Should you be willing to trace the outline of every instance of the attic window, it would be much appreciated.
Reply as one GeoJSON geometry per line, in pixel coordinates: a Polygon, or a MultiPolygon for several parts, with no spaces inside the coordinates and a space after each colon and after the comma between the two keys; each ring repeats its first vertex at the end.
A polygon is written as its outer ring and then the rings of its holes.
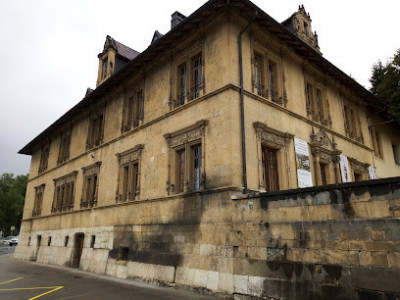
{"type": "Polygon", "coordinates": [[[309,27],[307,22],[303,22],[304,30],[305,35],[308,36],[309,34],[309,27]]]}
{"type": "Polygon", "coordinates": [[[102,65],[102,79],[105,79],[107,75],[108,58],[107,56],[104,60],[103,58],[102,65]]]}

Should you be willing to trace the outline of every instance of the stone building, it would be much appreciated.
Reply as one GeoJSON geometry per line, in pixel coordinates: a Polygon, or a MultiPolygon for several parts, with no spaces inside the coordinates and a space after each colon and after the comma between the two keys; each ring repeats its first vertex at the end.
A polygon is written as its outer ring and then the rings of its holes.
{"type": "Polygon", "coordinates": [[[308,296],[322,297],[334,292],[341,297],[361,297],[369,293],[400,293],[392,279],[399,275],[400,260],[399,249],[400,184],[398,179],[383,179],[400,175],[400,142],[399,125],[384,109],[369,92],[323,57],[310,18],[303,6],[283,23],[279,23],[247,0],[211,0],[188,17],[176,12],[172,15],[171,30],[164,35],[156,31],[151,44],[144,52],[139,53],[107,36],[99,61],[96,89],[89,89],[83,99],[23,148],[20,153],[32,156],[20,240],[14,257],[45,263],[63,265],[124,278],[134,278],[204,288],[219,293],[298,299],[308,296]],[[379,270],[387,276],[379,288],[371,288],[371,283],[361,279],[379,270]]]}

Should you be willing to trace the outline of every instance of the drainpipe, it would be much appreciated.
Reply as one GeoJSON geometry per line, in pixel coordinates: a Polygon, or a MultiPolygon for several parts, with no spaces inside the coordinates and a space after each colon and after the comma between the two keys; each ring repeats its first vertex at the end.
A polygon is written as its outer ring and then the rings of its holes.
{"type": "Polygon", "coordinates": [[[246,194],[248,192],[247,181],[246,158],[245,132],[244,98],[243,78],[243,74],[242,51],[242,34],[249,28],[251,24],[255,19],[257,15],[257,11],[255,11],[254,17],[239,34],[238,38],[239,56],[239,62],[240,84],[240,95],[241,117],[241,136],[242,146],[243,176],[243,194],[246,194]]]}

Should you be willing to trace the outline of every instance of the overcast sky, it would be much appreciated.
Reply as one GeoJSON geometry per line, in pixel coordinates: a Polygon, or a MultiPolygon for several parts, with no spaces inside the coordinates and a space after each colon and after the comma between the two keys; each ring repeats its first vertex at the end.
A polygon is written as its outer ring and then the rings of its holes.
{"type": "MultiPolygon", "coordinates": [[[[0,75],[0,173],[26,174],[29,170],[30,156],[16,154],[20,149],[82,99],[88,86],[94,88],[97,77],[98,60],[97,54],[101,52],[107,34],[122,43],[140,52],[146,49],[150,43],[155,29],[165,34],[170,28],[170,15],[177,10],[188,16],[207,1],[195,0],[148,0],[144,1],[120,0],[105,1],[95,0],[35,0],[2,0],[0,14],[0,56],[2,71],[0,75]]],[[[311,14],[313,30],[317,31],[321,50],[325,58],[368,88],[372,65],[379,60],[386,62],[400,46],[400,27],[399,22],[400,0],[352,0],[323,1],[317,0],[253,0],[255,4],[280,23],[297,10],[300,4],[304,4],[306,11],[311,14]]]]}

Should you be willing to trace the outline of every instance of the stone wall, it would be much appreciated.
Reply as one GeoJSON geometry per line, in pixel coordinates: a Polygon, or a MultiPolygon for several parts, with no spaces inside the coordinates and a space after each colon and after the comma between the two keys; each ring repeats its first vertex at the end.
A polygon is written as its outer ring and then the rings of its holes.
{"type": "MultiPolygon", "coordinates": [[[[378,180],[267,193],[251,196],[242,194],[231,189],[217,190],[171,197],[149,203],[145,212],[140,208],[144,203],[123,206],[124,211],[132,215],[132,223],[103,227],[75,228],[42,232],[30,232],[25,230],[15,256],[24,259],[36,258],[38,262],[71,266],[75,246],[73,237],[74,233],[85,233],[85,239],[79,267],[84,270],[125,278],[137,278],[149,281],[188,286],[209,290],[215,293],[235,294],[237,298],[258,297],[286,299],[393,299],[400,296],[400,251],[400,178],[378,180]],[[42,234],[42,243],[37,254],[35,239],[38,234],[42,234]],[[64,246],[66,234],[70,236],[70,244],[64,246]],[[91,235],[96,235],[96,242],[91,246],[91,235]],[[48,236],[52,236],[51,246],[47,246],[48,236]]],[[[114,208],[97,210],[96,219],[109,215],[114,208]]]]}

